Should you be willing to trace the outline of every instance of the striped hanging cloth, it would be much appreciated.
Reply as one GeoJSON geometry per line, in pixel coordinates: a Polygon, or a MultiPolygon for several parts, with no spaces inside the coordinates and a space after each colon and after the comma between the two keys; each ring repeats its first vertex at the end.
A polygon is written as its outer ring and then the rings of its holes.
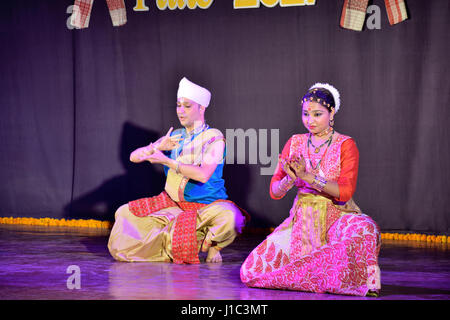
{"type": "MultiPolygon", "coordinates": [[[[341,16],[340,25],[343,28],[358,31],[362,30],[365,19],[368,4],[368,0],[345,0],[341,16]]],[[[385,0],[385,4],[387,12],[390,25],[393,25],[408,19],[407,12],[404,0],[385,0]]]]}
{"type": "Polygon", "coordinates": [[[385,0],[385,3],[389,21],[390,25],[393,25],[403,21],[407,19],[408,18],[407,13],[407,12],[404,0],[385,0]]]}
{"type": "MultiPolygon", "coordinates": [[[[75,0],[73,8],[72,16],[70,21],[71,25],[78,29],[87,28],[89,24],[93,3],[94,0],[75,0]]],[[[106,0],[113,26],[122,26],[127,22],[126,11],[124,0],[106,0]]]]}

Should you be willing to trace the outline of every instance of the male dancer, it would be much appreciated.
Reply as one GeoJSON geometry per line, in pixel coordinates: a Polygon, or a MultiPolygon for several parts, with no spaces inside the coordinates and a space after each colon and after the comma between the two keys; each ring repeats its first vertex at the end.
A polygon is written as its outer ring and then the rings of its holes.
{"type": "Polygon", "coordinates": [[[167,177],[164,191],[158,196],[136,200],[122,206],[116,211],[115,222],[109,239],[108,248],[114,258],[121,261],[160,261],[180,263],[199,263],[198,254],[200,247],[203,252],[208,252],[206,262],[222,262],[220,250],[229,245],[242,230],[245,222],[244,216],[235,204],[228,200],[222,176],[225,156],[225,139],[219,130],[210,128],[205,122],[204,114],[210,103],[211,93],[206,89],[184,78],[180,81],[177,96],[177,116],[183,128],[173,131],[171,127],[167,134],[154,143],[131,152],[130,160],[136,163],[148,161],[154,164],[162,164],[167,177]]]}

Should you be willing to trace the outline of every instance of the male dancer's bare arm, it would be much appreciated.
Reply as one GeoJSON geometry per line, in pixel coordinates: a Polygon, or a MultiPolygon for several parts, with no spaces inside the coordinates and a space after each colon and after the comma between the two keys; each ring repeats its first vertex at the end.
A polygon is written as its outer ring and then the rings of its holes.
{"type": "Polygon", "coordinates": [[[165,136],[161,137],[155,142],[143,147],[137,149],[133,151],[130,155],[130,161],[135,163],[139,163],[147,160],[147,158],[153,154],[155,149],[163,151],[167,150],[171,150],[179,146],[179,143],[181,139],[181,134],[170,136],[171,132],[172,132],[173,128],[171,127],[165,136]]]}
{"type": "Polygon", "coordinates": [[[212,175],[216,169],[217,165],[223,161],[223,156],[225,145],[224,141],[215,141],[210,147],[205,154],[202,162],[199,166],[195,165],[187,164],[182,163],[167,157],[160,151],[154,151],[154,153],[146,159],[152,163],[159,163],[165,165],[170,168],[176,171],[184,176],[202,183],[206,183],[212,175]]]}

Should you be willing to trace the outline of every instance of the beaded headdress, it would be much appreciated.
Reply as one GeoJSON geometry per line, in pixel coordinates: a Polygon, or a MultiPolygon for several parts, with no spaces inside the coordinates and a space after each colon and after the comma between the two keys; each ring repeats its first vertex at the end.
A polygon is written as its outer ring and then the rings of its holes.
{"type": "Polygon", "coordinates": [[[317,83],[313,85],[303,97],[301,102],[303,103],[309,101],[314,101],[321,104],[331,112],[331,108],[335,108],[335,113],[337,113],[340,107],[340,96],[339,92],[336,88],[329,84],[317,83]]]}

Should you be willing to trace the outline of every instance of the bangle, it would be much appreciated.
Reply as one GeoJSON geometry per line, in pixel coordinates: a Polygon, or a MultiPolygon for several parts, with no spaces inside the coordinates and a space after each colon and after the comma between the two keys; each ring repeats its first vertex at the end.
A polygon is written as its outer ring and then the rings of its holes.
{"type": "Polygon", "coordinates": [[[176,161],[176,166],[175,170],[177,174],[180,174],[179,168],[180,166],[180,162],[176,161]]]}
{"type": "Polygon", "coordinates": [[[312,186],[319,191],[323,191],[324,188],[327,182],[323,177],[316,175],[315,174],[313,182],[311,183],[311,187],[312,186]]]}
{"type": "Polygon", "coordinates": [[[290,190],[293,186],[294,182],[289,176],[286,176],[280,181],[278,187],[280,190],[281,191],[285,193],[290,190]]]}

